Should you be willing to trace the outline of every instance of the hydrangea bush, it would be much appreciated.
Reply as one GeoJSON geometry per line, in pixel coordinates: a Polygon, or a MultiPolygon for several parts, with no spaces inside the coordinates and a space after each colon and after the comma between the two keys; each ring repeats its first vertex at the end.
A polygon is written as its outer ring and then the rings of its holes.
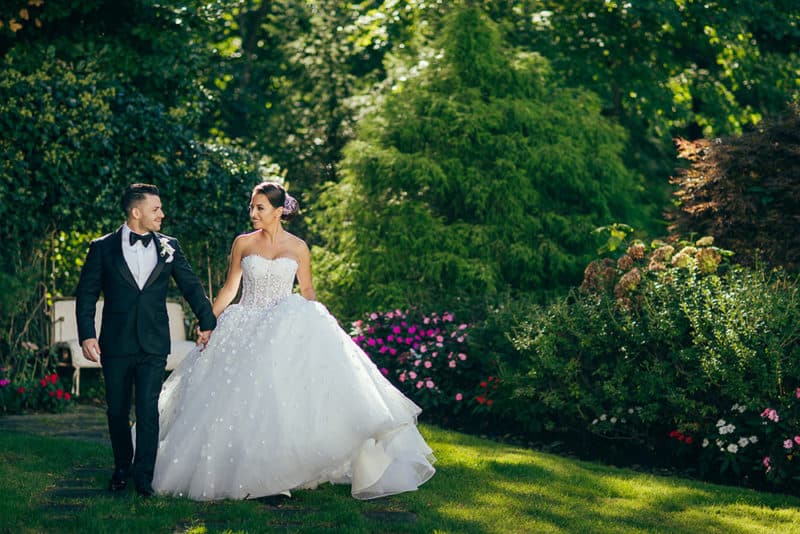
{"type": "Polygon", "coordinates": [[[800,345],[795,328],[800,322],[800,287],[796,279],[783,273],[741,267],[727,262],[730,252],[715,247],[711,236],[689,242],[637,241],[619,248],[618,257],[596,260],[587,266],[581,289],[547,307],[531,306],[507,329],[516,353],[502,375],[517,424],[526,432],[552,431],[573,436],[590,434],[613,450],[643,451],[669,458],[677,465],[694,466],[712,478],[750,483],[762,480],[798,487],[800,443],[793,439],[800,434],[800,407],[795,392],[800,383],[800,345]]]}

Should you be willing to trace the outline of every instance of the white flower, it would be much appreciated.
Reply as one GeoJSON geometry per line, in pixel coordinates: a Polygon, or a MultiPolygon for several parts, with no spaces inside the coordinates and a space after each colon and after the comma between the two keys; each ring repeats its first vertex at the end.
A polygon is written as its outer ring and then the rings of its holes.
{"type": "Polygon", "coordinates": [[[723,447],[725,443],[723,440],[717,439],[715,442],[717,446],[721,448],[723,447]]]}
{"type": "Polygon", "coordinates": [[[632,414],[634,413],[634,409],[633,408],[629,408],[628,410],[628,414],[632,414]]]}
{"type": "Polygon", "coordinates": [[[739,407],[739,406],[738,402],[731,407],[731,411],[738,411],[739,407]]]}
{"type": "Polygon", "coordinates": [[[741,405],[738,410],[740,413],[744,413],[745,410],[746,412],[747,407],[745,405],[741,405]]]}
{"type": "Polygon", "coordinates": [[[749,437],[749,441],[754,444],[758,442],[758,440],[757,436],[753,435],[749,437]]]}
{"type": "Polygon", "coordinates": [[[706,439],[704,439],[702,443],[702,447],[704,448],[708,447],[709,443],[709,441],[706,437],[706,439]]]}
{"type": "Polygon", "coordinates": [[[620,421],[621,423],[625,423],[627,422],[625,418],[621,418],[620,421]]]}
{"type": "Polygon", "coordinates": [[[164,263],[169,263],[173,262],[175,249],[170,245],[168,238],[163,237],[159,239],[160,256],[167,256],[164,263]]]}
{"type": "Polygon", "coordinates": [[[734,424],[729,424],[719,428],[719,433],[722,435],[729,434],[734,432],[736,428],[734,424]]]}
{"type": "Polygon", "coordinates": [[[738,441],[738,445],[743,448],[747,446],[750,442],[747,437],[740,437],[740,438],[738,441]]]}
{"type": "Polygon", "coordinates": [[[601,420],[599,421],[605,421],[607,419],[607,415],[606,414],[602,414],[599,419],[601,420]]]}
{"type": "Polygon", "coordinates": [[[610,421],[613,425],[614,424],[617,422],[617,418],[615,417],[611,417],[610,421]]]}
{"type": "Polygon", "coordinates": [[[721,427],[725,425],[726,425],[726,421],[724,419],[720,419],[716,424],[717,427],[721,427]]]}
{"type": "Polygon", "coordinates": [[[598,419],[594,419],[591,424],[594,425],[596,425],[598,423],[598,419]]]}
{"type": "Polygon", "coordinates": [[[728,445],[727,450],[728,452],[735,453],[737,452],[739,447],[735,444],[732,443],[728,445]]]}

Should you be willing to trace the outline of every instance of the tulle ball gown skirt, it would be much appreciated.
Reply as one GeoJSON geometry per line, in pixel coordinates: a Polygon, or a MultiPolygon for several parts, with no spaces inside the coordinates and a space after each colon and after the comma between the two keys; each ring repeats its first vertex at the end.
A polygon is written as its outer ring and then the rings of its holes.
{"type": "Polygon", "coordinates": [[[391,385],[322,305],[292,294],[271,307],[232,305],[223,313],[205,351],[193,350],[166,381],[159,401],[160,421],[160,441],[153,484],[155,492],[201,500],[254,498],[317,485],[324,482],[350,483],[353,498],[368,499],[415,490],[435,473],[433,453],[419,433],[415,421],[421,409],[391,385]]]}

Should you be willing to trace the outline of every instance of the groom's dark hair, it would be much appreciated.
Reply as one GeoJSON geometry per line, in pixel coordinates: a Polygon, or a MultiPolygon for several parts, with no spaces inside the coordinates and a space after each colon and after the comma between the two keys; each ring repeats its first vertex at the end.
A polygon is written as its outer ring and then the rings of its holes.
{"type": "Polygon", "coordinates": [[[155,185],[142,183],[135,183],[128,186],[123,194],[121,201],[122,208],[125,214],[129,215],[130,211],[135,204],[144,199],[146,194],[160,196],[159,190],[155,185]]]}

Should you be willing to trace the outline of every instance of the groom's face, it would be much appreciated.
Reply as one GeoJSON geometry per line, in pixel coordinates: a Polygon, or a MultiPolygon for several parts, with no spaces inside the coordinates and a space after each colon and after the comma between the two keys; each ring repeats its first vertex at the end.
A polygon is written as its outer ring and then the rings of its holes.
{"type": "Polygon", "coordinates": [[[161,228],[161,224],[165,215],[162,209],[161,201],[159,196],[155,195],[146,194],[144,199],[140,201],[134,206],[132,211],[134,216],[138,221],[143,230],[150,231],[159,231],[161,228]]]}

